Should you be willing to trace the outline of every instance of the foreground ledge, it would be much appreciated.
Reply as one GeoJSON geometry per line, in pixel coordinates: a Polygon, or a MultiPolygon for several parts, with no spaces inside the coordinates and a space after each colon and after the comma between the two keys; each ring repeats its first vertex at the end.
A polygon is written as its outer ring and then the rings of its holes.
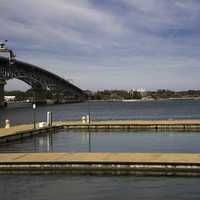
{"type": "Polygon", "coordinates": [[[8,154],[0,154],[0,174],[44,174],[48,173],[53,174],[58,173],[81,174],[87,174],[102,175],[106,174],[121,175],[127,175],[131,174],[136,175],[168,176],[200,176],[200,154],[171,153],[10,153],[8,154]]]}

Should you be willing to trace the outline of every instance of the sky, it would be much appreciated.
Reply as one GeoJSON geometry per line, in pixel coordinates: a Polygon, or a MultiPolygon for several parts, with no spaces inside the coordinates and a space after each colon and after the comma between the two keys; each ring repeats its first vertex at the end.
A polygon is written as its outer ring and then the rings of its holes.
{"type": "MultiPolygon", "coordinates": [[[[14,0],[10,1],[6,0],[0,0],[0,40],[8,39],[8,46],[16,51],[17,59],[33,64],[37,65],[54,73],[70,81],[83,89],[93,90],[114,89],[122,89],[145,88],[146,90],[167,89],[176,90],[199,89],[200,81],[200,1],[198,0],[14,0]]],[[[18,81],[8,81],[7,89],[24,89],[28,86],[18,81]]]]}

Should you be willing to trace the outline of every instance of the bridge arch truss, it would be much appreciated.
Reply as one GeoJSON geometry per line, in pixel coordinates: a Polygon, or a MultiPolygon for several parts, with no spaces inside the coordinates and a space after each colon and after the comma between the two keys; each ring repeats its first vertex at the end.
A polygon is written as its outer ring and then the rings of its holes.
{"type": "Polygon", "coordinates": [[[15,79],[13,78],[23,81],[29,85],[34,89],[37,90],[49,90],[49,91],[62,93],[64,96],[68,97],[81,98],[85,98],[86,96],[84,92],[78,87],[66,80],[52,73],[37,66],[30,64],[17,60],[12,64],[10,64],[8,59],[3,57],[0,57],[0,79],[4,80],[15,79]]]}

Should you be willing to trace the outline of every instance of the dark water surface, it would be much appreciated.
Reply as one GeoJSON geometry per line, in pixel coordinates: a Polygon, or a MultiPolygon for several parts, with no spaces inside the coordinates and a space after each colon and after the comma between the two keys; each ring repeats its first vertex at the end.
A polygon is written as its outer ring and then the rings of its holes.
{"type": "Polygon", "coordinates": [[[124,176],[78,176],[58,175],[46,176],[42,175],[26,176],[22,175],[18,176],[14,175],[4,175],[0,177],[0,200],[53,200],[58,199],[81,200],[103,200],[107,199],[116,200],[126,199],[149,200],[189,200],[200,199],[200,193],[199,188],[200,182],[200,178],[188,178],[146,177],[124,176]]]}
{"type": "MultiPolygon", "coordinates": [[[[165,100],[161,101],[148,101],[126,102],[89,102],[89,107],[87,102],[75,104],[50,105],[44,106],[39,106],[37,109],[37,121],[46,121],[46,114],[49,110],[53,112],[54,120],[64,120],[68,119],[73,120],[78,120],[84,115],[88,114],[88,110],[90,110],[92,119],[94,120],[109,119],[184,119],[195,119],[200,118],[200,100],[165,100]]],[[[4,123],[6,118],[11,121],[11,124],[17,124],[32,123],[33,119],[33,112],[31,103],[30,104],[9,105],[6,109],[0,109],[0,121],[1,127],[4,123]]]]}
{"type": "Polygon", "coordinates": [[[193,133],[181,132],[130,132],[132,131],[126,132],[115,131],[105,132],[74,132],[62,131],[64,132],[53,133],[40,135],[10,143],[11,144],[0,144],[0,152],[90,152],[88,151],[95,152],[163,152],[196,153],[200,153],[200,133],[198,132],[193,133]]]}

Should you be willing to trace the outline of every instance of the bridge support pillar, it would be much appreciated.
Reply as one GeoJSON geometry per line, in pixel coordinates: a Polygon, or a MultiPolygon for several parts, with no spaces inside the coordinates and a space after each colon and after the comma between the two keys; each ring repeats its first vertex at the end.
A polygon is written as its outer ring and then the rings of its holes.
{"type": "Polygon", "coordinates": [[[4,86],[6,83],[6,81],[2,79],[0,79],[0,107],[4,107],[6,104],[4,100],[4,86]]]}
{"type": "Polygon", "coordinates": [[[34,99],[35,97],[34,101],[38,104],[46,104],[46,95],[45,97],[46,91],[41,89],[37,89],[33,92],[35,92],[35,96],[34,99]]]}
{"type": "Polygon", "coordinates": [[[60,104],[58,103],[63,103],[64,99],[63,94],[58,92],[55,92],[53,96],[53,98],[54,102],[60,104]]]}

